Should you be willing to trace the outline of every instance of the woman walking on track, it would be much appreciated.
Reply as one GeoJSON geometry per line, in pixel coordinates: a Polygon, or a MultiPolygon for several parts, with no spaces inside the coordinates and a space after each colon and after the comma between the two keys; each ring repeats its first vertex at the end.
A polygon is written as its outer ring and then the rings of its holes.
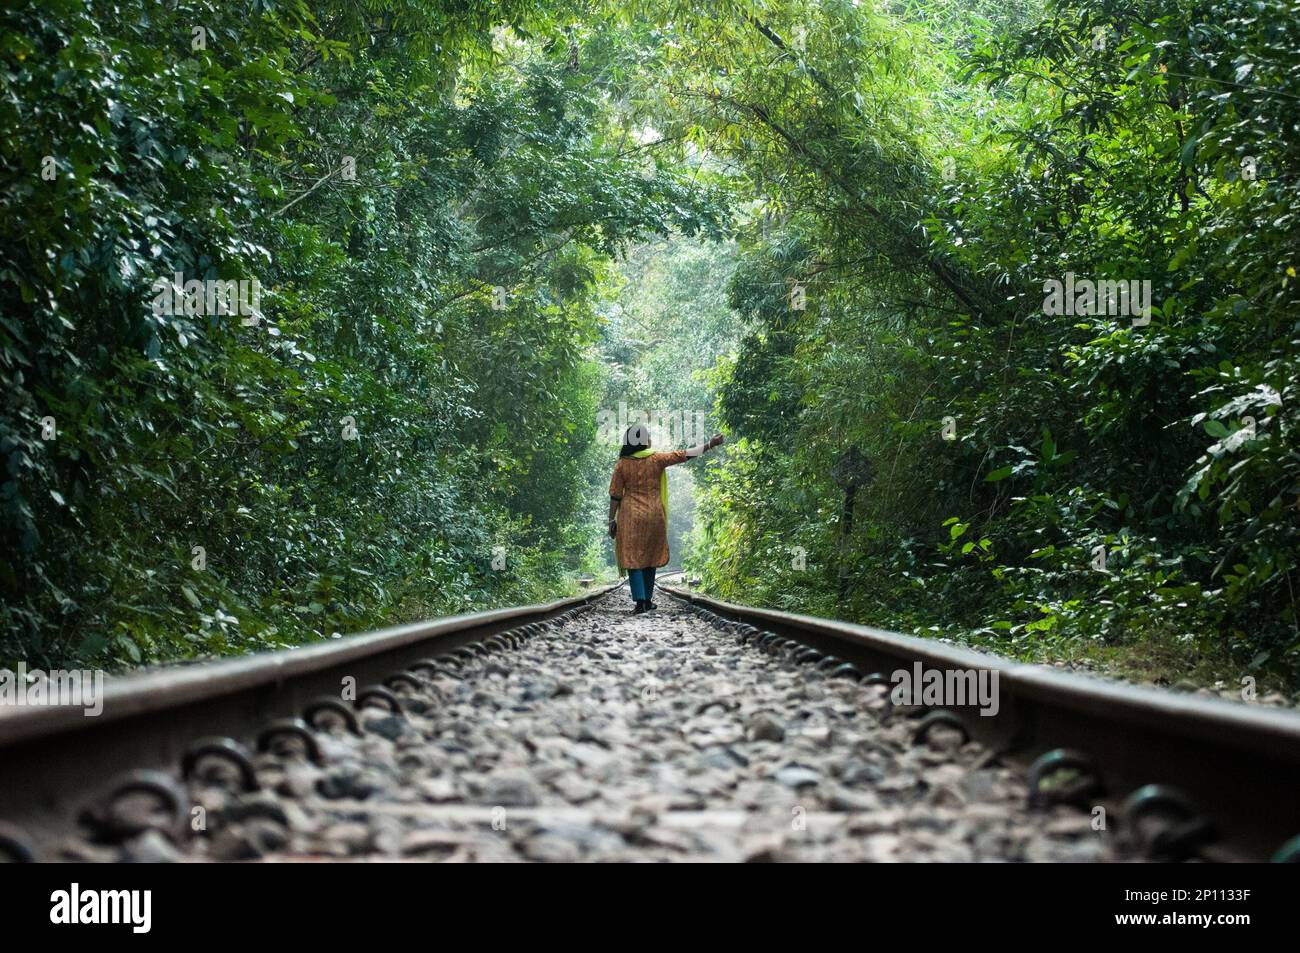
{"type": "Polygon", "coordinates": [[[707,442],[691,449],[652,453],[648,427],[638,424],[627,429],[610,484],[609,535],[615,539],[616,556],[620,572],[627,571],[636,614],[655,609],[652,599],[656,568],[666,565],[669,559],[667,536],[667,467],[685,462],[723,443],[722,434],[716,434],[707,442]]]}

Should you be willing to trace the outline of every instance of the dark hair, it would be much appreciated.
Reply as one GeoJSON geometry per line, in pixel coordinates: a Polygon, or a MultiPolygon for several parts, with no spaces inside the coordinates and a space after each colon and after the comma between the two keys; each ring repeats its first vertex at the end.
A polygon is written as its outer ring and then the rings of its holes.
{"type": "Polygon", "coordinates": [[[643,424],[634,424],[625,430],[622,446],[619,453],[620,458],[629,456],[634,453],[650,447],[651,442],[649,429],[643,424]]]}

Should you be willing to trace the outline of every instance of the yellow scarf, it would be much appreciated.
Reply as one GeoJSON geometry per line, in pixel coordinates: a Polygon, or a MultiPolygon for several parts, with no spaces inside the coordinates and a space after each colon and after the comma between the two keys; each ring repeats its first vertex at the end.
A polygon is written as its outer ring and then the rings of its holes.
{"type": "MultiPolygon", "coordinates": [[[[661,496],[662,506],[665,517],[665,528],[667,527],[669,504],[667,468],[664,468],[661,472],[661,496]]],[[[640,459],[648,457],[652,455],[654,451],[649,448],[632,453],[630,456],[634,458],[640,459]]]]}

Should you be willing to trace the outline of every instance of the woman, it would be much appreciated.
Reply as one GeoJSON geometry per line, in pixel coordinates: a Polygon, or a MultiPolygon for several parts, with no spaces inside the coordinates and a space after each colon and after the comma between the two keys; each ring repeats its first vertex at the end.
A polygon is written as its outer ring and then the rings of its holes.
{"type": "Polygon", "coordinates": [[[652,599],[656,568],[664,565],[670,560],[667,539],[667,485],[666,468],[698,456],[723,443],[722,434],[715,434],[708,442],[686,450],[652,453],[649,431],[645,425],[640,424],[627,428],[610,484],[609,535],[616,540],[616,556],[620,571],[627,570],[634,606],[633,615],[655,609],[652,599]],[[617,515],[622,512],[621,526],[617,515]]]}

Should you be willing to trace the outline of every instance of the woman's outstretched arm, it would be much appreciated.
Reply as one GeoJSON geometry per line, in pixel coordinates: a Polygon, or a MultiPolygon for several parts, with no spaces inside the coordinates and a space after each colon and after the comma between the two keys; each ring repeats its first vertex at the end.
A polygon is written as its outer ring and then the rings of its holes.
{"type": "Polygon", "coordinates": [[[712,448],[724,442],[721,434],[716,434],[711,438],[702,444],[683,450],[666,451],[654,454],[653,458],[660,467],[668,467],[684,463],[703,454],[712,448]]]}
{"type": "Polygon", "coordinates": [[[724,443],[723,434],[717,433],[711,438],[702,444],[686,449],[687,458],[693,458],[702,455],[709,450],[724,443]]]}

